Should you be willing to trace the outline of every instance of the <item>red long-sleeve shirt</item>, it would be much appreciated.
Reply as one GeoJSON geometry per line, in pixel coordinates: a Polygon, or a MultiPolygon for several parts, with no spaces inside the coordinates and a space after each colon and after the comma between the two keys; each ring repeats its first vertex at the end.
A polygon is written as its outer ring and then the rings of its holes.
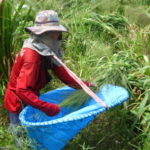
{"type": "MultiPolygon", "coordinates": [[[[43,101],[39,99],[37,95],[40,90],[49,82],[51,78],[47,70],[48,67],[48,69],[52,69],[57,77],[64,83],[69,86],[76,88],[80,88],[80,87],[76,81],[72,78],[64,68],[63,66],[58,67],[54,63],[51,67],[51,63],[47,56],[42,56],[40,55],[35,51],[31,49],[27,48],[23,48],[17,56],[11,72],[10,78],[7,87],[4,99],[4,107],[11,112],[15,114],[19,113],[22,109],[22,107],[20,101],[21,101],[26,104],[31,106],[44,112],[48,115],[51,116],[55,115],[60,112],[60,108],[54,104],[51,104],[43,101]]],[[[83,82],[87,85],[88,85],[88,82],[83,82]]]]}

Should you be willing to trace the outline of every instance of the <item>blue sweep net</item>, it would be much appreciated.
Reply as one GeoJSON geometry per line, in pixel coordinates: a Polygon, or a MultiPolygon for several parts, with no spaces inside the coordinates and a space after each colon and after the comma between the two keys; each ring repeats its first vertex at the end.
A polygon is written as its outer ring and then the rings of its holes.
{"type": "MultiPolygon", "coordinates": [[[[79,109],[74,111],[70,112],[69,108],[61,108],[61,112],[57,115],[53,117],[49,117],[44,113],[30,106],[27,106],[20,114],[19,118],[23,126],[26,126],[26,129],[28,133],[28,135],[32,141],[32,148],[38,150],[61,150],[75,135],[89,123],[99,114],[105,111],[106,111],[106,109],[94,100],[90,98],[86,105],[79,109]]],[[[110,85],[104,85],[97,94],[99,98],[103,100],[104,103],[110,108],[111,108],[122,103],[128,99],[129,98],[129,94],[126,89],[123,88],[118,86],[110,85]]],[[[68,94],[68,93],[72,93],[76,91],[76,90],[67,86],[64,87],[48,92],[40,96],[39,98],[44,101],[51,103],[59,104],[60,103],[65,99],[68,94]]]]}

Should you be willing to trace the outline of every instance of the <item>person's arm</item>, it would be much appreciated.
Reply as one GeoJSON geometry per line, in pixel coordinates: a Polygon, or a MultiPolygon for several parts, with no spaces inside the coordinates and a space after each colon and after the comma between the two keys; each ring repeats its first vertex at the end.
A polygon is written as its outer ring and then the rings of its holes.
{"type": "MultiPolygon", "coordinates": [[[[54,64],[53,69],[54,72],[57,77],[65,84],[73,88],[77,89],[81,89],[81,87],[69,74],[65,69],[63,66],[61,66],[59,67],[54,64]]],[[[88,82],[82,81],[88,86],[95,86],[97,85],[88,82]]]]}
{"type": "MultiPolygon", "coordinates": [[[[34,62],[28,62],[28,60],[26,60],[22,67],[20,71],[19,77],[17,78],[16,93],[17,95],[20,99],[21,100],[28,105],[29,105],[44,112],[49,116],[53,116],[58,114],[60,111],[60,107],[59,107],[55,104],[51,104],[47,102],[45,102],[39,99],[35,92],[32,92],[35,90],[35,86],[37,86],[40,73],[41,73],[39,67],[39,63],[40,61],[38,60],[34,62]]],[[[34,57],[32,58],[36,59],[34,54],[34,57]]]]}

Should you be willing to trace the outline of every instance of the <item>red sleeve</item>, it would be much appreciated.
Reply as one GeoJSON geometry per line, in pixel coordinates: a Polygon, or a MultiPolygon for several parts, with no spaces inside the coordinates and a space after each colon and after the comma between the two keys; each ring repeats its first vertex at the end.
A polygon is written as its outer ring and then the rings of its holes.
{"type": "Polygon", "coordinates": [[[39,68],[40,56],[38,59],[38,56],[34,55],[35,56],[31,58],[33,59],[34,57],[34,62],[31,62],[29,59],[29,57],[24,56],[24,62],[21,68],[19,76],[17,79],[16,92],[17,96],[25,103],[32,106],[33,107],[42,111],[46,113],[47,115],[52,116],[53,116],[59,113],[60,112],[60,108],[57,105],[48,103],[41,100],[38,97],[35,93],[34,90],[37,85],[38,81],[36,80],[40,78],[38,76],[40,73],[40,66],[39,68]]]}
{"type": "MultiPolygon", "coordinates": [[[[53,70],[56,76],[65,84],[73,88],[77,89],[81,89],[81,87],[69,74],[65,69],[63,66],[57,67],[59,66],[54,65],[54,70],[53,70]]],[[[89,85],[89,83],[84,81],[83,81],[88,87],[89,85]]]]}

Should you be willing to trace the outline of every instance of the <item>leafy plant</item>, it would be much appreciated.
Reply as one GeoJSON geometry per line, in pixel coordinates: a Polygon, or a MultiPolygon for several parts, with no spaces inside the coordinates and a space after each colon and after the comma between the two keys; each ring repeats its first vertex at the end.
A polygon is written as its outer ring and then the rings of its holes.
{"type": "MultiPolygon", "coordinates": [[[[21,48],[22,40],[24,39],[21,37],[25,36],[24,28],[27,24],[27,22],[29,18],[32,6],[28,6],[27,10],[26,15],[23,15],[22,13],[22,9],[25,4],[26,1],[25,0],[20,3],[19,5],[13,3],[16,3],[10,0],[2,0],[1,2],[0,17],[1,15],[0,20],[1,25],[0,28],[0,45],[1,43],[0,52],[1,50],[0,60],[1,64],[0,65],[0,79],[4,81],[6,84],[8,77],[9,77],[12,65],[14,63],[15,55],[19,48],[21,48]],[[16,5],[17,7],[14,6],[16,5]]],[[[2,84],[1,86],[3,86],[2,84]]]]}

